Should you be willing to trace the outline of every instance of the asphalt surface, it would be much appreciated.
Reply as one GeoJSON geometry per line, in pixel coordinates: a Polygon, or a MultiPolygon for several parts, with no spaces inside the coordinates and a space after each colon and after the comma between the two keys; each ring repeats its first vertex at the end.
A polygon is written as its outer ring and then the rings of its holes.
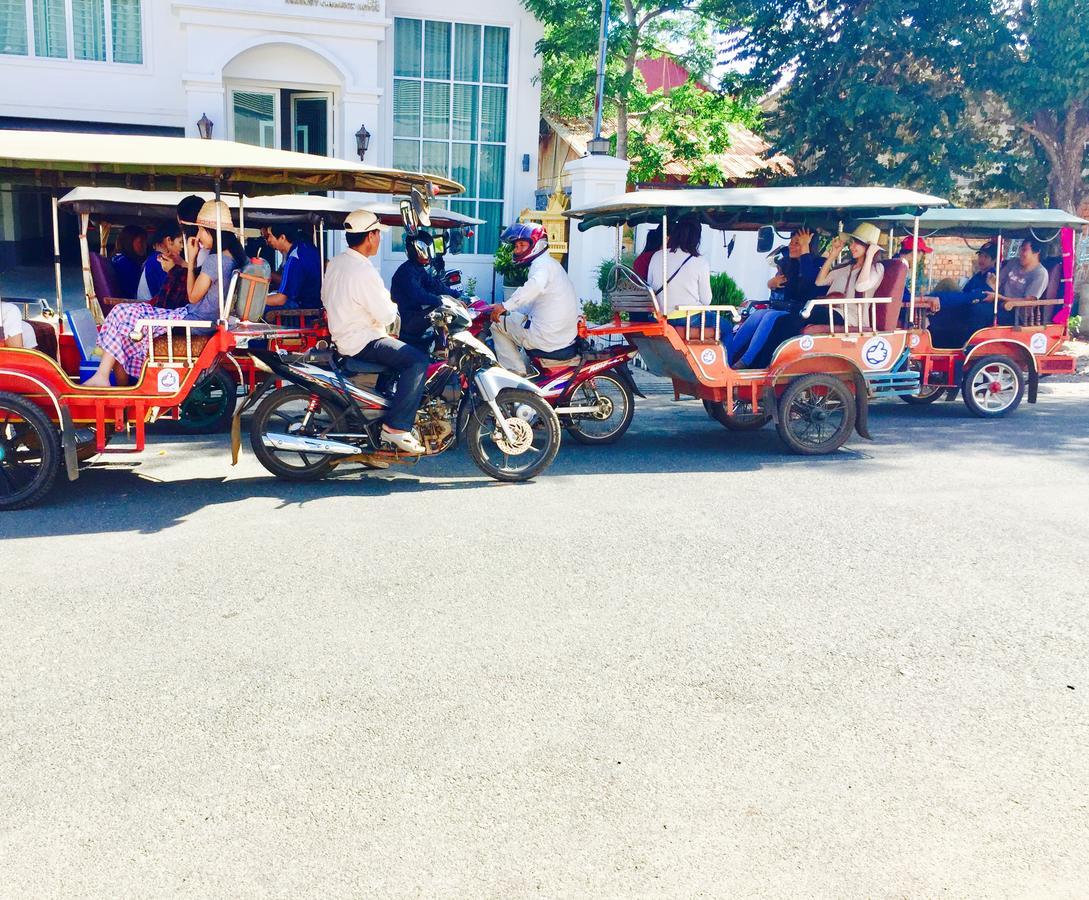
{"type": "Polygon", "coordinates": [[[895,404],[873,407],[874,442],[857,439],[829,459],[786,455],[773,430],[730,435],[692,403],[676,405],[659,393],[640,403],[632,432],[613,449],[565,445],[553,469],[534,484],[502,486],[484,479],[462,453],[383,475],[349,473],[312,486],[268,478],[249,453],[231,470],[224,440],[163,437],[141,457],[118,459],[58,488],[43,508],[1,517],[4,586],[0,594],[0,892],[4,897],[395,897],[1084,896],[1089,879],[1089,611],[1089,384],[1057,384],[1005,421],[973,420],[959,401],[921,409],[895,404]]]}

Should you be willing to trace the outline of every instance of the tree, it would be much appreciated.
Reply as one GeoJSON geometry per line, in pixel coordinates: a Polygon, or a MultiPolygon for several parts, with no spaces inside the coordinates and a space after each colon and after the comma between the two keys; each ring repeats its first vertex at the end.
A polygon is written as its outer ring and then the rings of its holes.
{"type": "Polygon", "coordinates": [[[1089,5],[1081,0],[961,0],[949,4],[923,0],[904,0],[895,8],[868,0],[750,0],[748,27],[734,43],[734,54],[749,65],[755,84],[783,87],[769,125],[784,152],[793,156],[801,179],[857,183],[888,182],[973,200],[988,189],[1040,203],[1043,184],[1051,204],[1071,209],[1085,192],[1085,144],[1089,134],[1089,5]]]}
{"type": "MultiPolygon", "coordinates": [[[[737,26],[732,3],[721,0],[611,0],[604,116],[615,125],[615,155],[626,159],[638,149],[637,170],[640,181],[660,178],[664,164],[672,159],[699,164],[701,175],[720,182],[723,176],[714,165],[705,165],[707,154],[724,152],[729,142],[727,126],[733,121],[755,126],[759,118],[753,88],[732,81],[716,91],[704,91],[692,82],[665,95],[660,90],[649,94],[636,64],[640,58],[670,55],[699,80],[708,79],[715,62],[716,31],[737,26]]],[[[565,119],[589,119],[594,111],[601,0],[521,0],[544,26],[544,35],[536,47],[542,59],[542,109],[547,113],[565,119]]]]}
{"type": "Polygon", "coordinates": [[[1082,0],[1026,0],[1008,13],[1008,51],[990,59],[991,65],[978,70],[975,88],[987,98],[987,108],[994,108],[994,118],[1011,134],[1005,166],[1015,169],[1012,182],[1017,184],[1016,167],[1036,155],[1023,138],[1027,136],[1046,160],[1047,198],[1052,206],[1073,212],[1089,194],[1087,144],[1089,140],[1089,4],[1082,0]]]}

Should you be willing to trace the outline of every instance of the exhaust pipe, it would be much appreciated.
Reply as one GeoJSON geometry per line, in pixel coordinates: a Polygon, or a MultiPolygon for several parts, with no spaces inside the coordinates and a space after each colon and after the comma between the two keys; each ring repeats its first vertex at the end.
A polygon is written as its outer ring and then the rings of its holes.
{"type": "Polygon", "coordinates": [[[262,437],[263,446],[278,450],[334,455],[354,455],[364,451],[361,447],[344,442],[282,433],[265,433],[262,437]]]}

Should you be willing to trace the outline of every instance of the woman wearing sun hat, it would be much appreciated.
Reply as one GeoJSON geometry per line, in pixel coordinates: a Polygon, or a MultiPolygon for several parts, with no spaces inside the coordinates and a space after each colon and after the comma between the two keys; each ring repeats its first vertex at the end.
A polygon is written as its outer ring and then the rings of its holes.
{"type": "MultiPolygon", "coordinates": [[[[884,277],[884,265],[875,258],[880,251],[881,231],[872,223],[861,223],[850,232],[836,236],[828,247],[825,261],[815,281],[817,286],[827,287],[827,296],[840,295],[845,298],[872,297],[884,277]],[[844,246],[848,246],[852,261],[839,266],[835,265],[844,246]]],[[[849,327],[858,327],[863,321],[863,312],[858,306],[848,306],[845,311],[845,324],[849,327]]]]}
{"type": "MultiPolygon", "coordinates": [[[[140,378],[147,352],[146,331],[135,341],[131,338],[137,322],[143,319],[165,319],[217,321],[219,317],[219,294],[218,283],[221,276],[226,289],[235,270],[246,266],[245,251],[235,233],[229,207],[222,201],[206,201],[193,222],[181,223],[197,228],[196,236],[186,238],[187,291],[188,303],[179,309],[164,310],[147,303],[120,304],[111,311],[99,332],[98,346],[103,353],[97,372],[85,382],[85,386],[108,387],[115,363],[122,367],[117,376],[119,384],[127,384],[129,379],[140,378]],[[197,258],[201,248],[208,252],[198,269],[197,258]],[[217,219],[222,237],[220,246],[216,245],[217,219]]],[[[166,327],[154,328],[155,337],[165,333],[166,327]]]]}

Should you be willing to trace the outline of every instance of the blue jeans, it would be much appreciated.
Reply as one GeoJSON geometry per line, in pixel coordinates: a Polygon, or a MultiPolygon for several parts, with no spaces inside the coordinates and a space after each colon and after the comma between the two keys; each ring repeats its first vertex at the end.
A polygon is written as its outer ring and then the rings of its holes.
{"type": "Polygon", "coordinates": [[[393,338],[386,337],[371,341],[354,358],[386,366],[396,371],[397,380],[384,421],[391,430],[408,431],[413,427],[425,383],[429,359],[421,350],[393,338]]]}

